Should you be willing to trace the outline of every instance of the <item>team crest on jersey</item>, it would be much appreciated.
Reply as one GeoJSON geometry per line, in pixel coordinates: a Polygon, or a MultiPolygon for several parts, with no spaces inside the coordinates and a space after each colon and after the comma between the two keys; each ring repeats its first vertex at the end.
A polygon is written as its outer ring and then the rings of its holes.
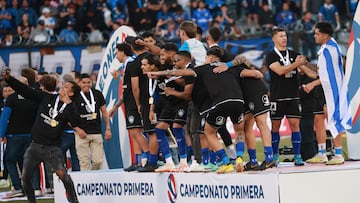
{"type": "Polygon", "coordinates": [[[270,104],[269,98],[267,94],[264,94],[262,97],[262,101],[264,105],[265,106],[269,106],[270,104]]]}
{"type": "Polygon", "coordinates": [[[135,119],[136,118],[132,115],[131,114],[128,118],[129,123],[132,124],[134,123],[135,119]]]}
{"type": "Polygon", "coordinates": [[[225,122],[225,118],[221,116],[220,116],[216,117],[216,119],[215,124],[220,126],[221,124],[222,126],[225,122]]]}
{"type": "Polygon", "coordinates": [[[183,117],[185,113],[185,110],[183,109],[179,109],[178,111],[178,115],[179,117],[183,117]]]}

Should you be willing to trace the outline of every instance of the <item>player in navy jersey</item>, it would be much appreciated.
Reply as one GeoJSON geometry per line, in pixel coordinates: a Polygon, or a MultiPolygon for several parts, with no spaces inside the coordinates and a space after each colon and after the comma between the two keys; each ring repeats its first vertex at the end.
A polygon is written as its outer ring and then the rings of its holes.
{"type": "Polygon", "coordinates": [[[78,134],[84,135],[86,134],[82,129],[78,127],[80,122],[80,118],[75,106],[70,97],[76,94],[75,90],[73,85],[66,85],[61,89],[59,94],[53,94],[48,92],[47,90],[55,91],[56,87],[56,80],[49,76],[44,76],[41,85],[46,86],[45,91],[38,91],[26,86],[11,76],[8,71],[3,71],[2,75],[13,89],[21,95],[25,97],[33,100],[39,103],[38,115],[31,132],[32,142],[25,152],[22,174],[22,178],[23,188],[29,202],[33,203],[36,202],[33,188],[31,182],[33,171],[41,161],[49,163],[55,170],[55,172],[62,181],[69,196],[70,202],[74,203],[78,202],[77,197],[73,183],[64,166],[64,159],[60,147],[61,139],[64,129],[69,121],[78,134]]]}
{"type": "Polygon", "coordinates": [[[299,124],[301,116],[301,110],[300,99],[298,89],[298,82],[297,78],[298,72],[298,68],[303,65],[307,64],[306,58],[298,53],[287,48],[287,35],[286,30],[279,28],[274,28],[272,31],[272,39],[274,43],[274,50],[266,55],[266,64],[269,68],[271,80],[270,92],[271,112],[270,116],[272,123],[272,143],[274,155],[274,159],[278,164],[279,160],[278,151],[280,139],[279,131],[282,119],[286,115],[292,132],[291,138],[294,151],[294,163],[296,166],[300,166],[304,165],[300,153],[301,139],[301,135],[299,127],[299,124]]]}

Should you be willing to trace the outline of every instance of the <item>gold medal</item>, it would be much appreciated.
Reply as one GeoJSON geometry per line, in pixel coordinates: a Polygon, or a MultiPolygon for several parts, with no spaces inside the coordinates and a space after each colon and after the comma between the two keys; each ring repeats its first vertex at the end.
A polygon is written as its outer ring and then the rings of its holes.
{"type": "Polygon", "coordinates": [[[151,106],[154,102],[154,99],[155,98],[151,97],[149,99],[149,103],[151,106]]]}
{"type": "Polygon", "coordinates": [[[97,115],[97,113],[92,113],[92,119],[96,119],[97,115]]]}
{"type": "Polygon", "coordinates": [[[57,125],[57,121],[54,119],[52,119],[50,123],[51,127],[56,127],[57,125]]]}

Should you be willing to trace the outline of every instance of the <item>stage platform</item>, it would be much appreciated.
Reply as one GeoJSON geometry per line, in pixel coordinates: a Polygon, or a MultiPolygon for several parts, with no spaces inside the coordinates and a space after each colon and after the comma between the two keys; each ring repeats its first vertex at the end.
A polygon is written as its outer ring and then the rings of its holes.
{"type": "MultiPolygon", "coordinates": [[[[152,203],[223,203],[227,202],[258,203],[350,203],[360,203],[360,161],[347,161],[344,165],[331,166],[327,166],[323,164],[319,164],[296,167],[291,162],[283,162],[276,168],[269,169],[262,172],[253,172],[222,174],[208,173],[149,173],[125,172],[121,170],[115,170],[80,172],[70,173],[74,181],[76,191],[80,202],[123,203],[141,202],[152,203]]],[[[66,202],[65,190],[61,182],[54,175],[55,199],[55,203],[62,203],[66,202]]]]}

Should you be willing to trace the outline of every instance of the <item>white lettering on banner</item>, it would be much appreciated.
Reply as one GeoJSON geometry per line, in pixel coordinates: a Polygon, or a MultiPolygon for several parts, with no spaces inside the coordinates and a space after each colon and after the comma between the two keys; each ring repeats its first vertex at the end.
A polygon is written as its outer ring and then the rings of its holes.
{"type": "Polygon", "coordinates": [[[202,185],[194,184],[196,185],[188,184],[180,184],[180,195],[185,198],[192,197],[190,198],[195,198],[218,199],[230,199],[228,198],[235,199],[265,199],[265,197],[262,185],[206,185],[202,185]],[[230,187],[230,193],[228,192],[230,187]]]}

